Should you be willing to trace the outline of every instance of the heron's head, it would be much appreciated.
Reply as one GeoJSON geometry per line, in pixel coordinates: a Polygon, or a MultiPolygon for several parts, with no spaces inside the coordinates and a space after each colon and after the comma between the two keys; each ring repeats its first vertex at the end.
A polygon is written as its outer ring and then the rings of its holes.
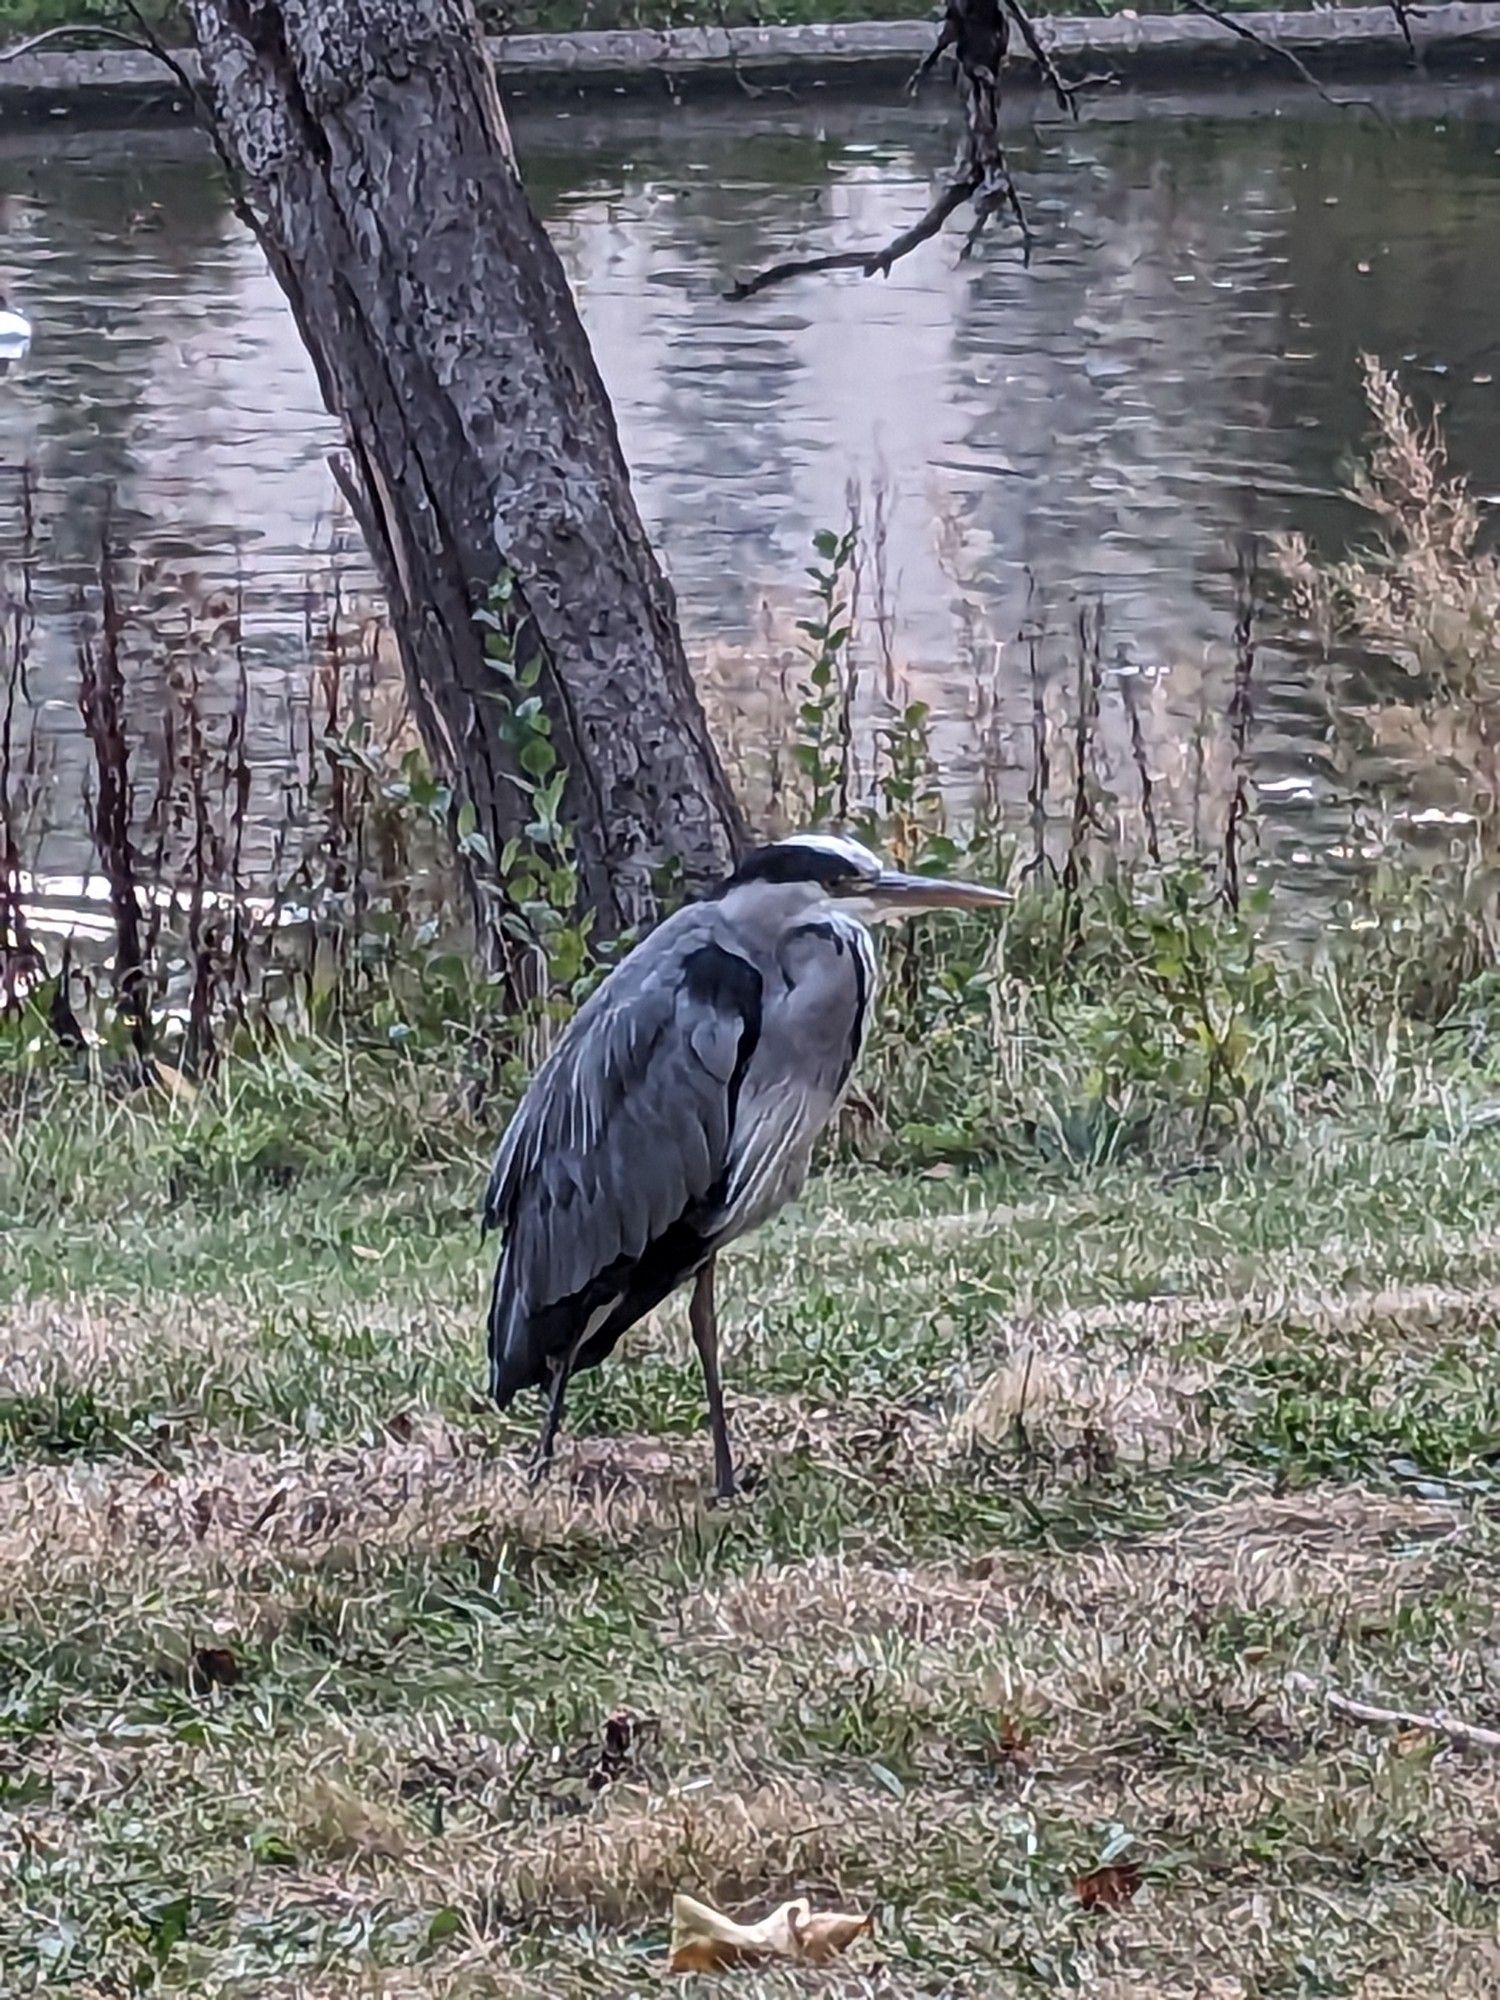
{"type": "Polygon", "coordinates": [[[759,884],[781,887],[804,886],[809,904],[827,900],[867,923],[887,921],[935,910],[952,909],[988,910],[1008,904],[1006,892],[984,885],[898,871],[887,867],[875,853],[850,836],[827,833],[800,833],[749,853],[725,886],[729,892],[759,884]]]}

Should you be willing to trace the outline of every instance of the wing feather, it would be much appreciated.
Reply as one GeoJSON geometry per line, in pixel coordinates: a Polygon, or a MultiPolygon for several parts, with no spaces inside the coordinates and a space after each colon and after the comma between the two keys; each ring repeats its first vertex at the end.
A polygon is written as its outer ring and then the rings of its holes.
{"type": "Polygon", "coordinates": [[[717,941],[711,905],[681,911],[631,954],[581,1010],[527,1091],[498,1149],[484,1208],[485,1226],[505,1231],[492,1318],[492,1355],[504,1379],[536,1379],[536,1328],[545,1314],[550,1340],[561,1322],[555,1309],[572,1300],[586,1319],[591,1285],[622,1271],[683,1218],[710,1211],[727,1178],[735,1095],[759,1033],[761,981],[754,965],[717,941]]]}

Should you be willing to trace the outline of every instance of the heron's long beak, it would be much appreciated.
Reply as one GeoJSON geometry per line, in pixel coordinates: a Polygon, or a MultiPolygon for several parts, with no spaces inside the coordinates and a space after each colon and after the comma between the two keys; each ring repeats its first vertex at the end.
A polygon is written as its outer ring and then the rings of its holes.
{"type": "Polygon", "coordinates": [[[876,917],[896,917],[943,909],[984,910],[1006,907],[1012,899],[1004,890],[985,885],[885,870],[867,893],[876,917]]]}

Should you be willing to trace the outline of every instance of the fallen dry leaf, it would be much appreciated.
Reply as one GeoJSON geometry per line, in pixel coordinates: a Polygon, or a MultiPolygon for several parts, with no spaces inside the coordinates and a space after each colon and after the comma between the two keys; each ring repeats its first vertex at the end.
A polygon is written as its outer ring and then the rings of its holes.
{"type": "Polygon", "coordinates": [[[1407,1757],[1424,1754],[1434,1749],[1435,1740],[1430,1730],[1416,1725],[1397,1729],[1390,1745],[1396,1756],[1407,1757]]]}
{"type": "Polygon", "coordinates": [[[809,1963],[823,1964],[842,1954],[859,1936],[873,1933],[874,1916],[835,1912],[811,1912],[795,1927],[799,1957],[809,1963]]]}
{"type": "Polygon", "coordinates": [[[991,1753],[997,1763],[1022,1772],[1029,1770],[1033,1762],[1028,1746],[1028,1734],[1012,1716],[1002,1715],[996,1727],[991,1753]]]}
{"type": "Polygon", "coordinates": [[[1141,1867],[1136,1862],[1122,1862],[1100,1867],[1076,1879],[1074,1885],[1074,1891],[1081,1905],[1087,1910],[1120,1908],[1132,1900],[1141,1883],[1141,1867]]]}
{"type": "Polygon", "coordinates": [[[194,1103],[199,1095],[198,1088],[186,1078],[181,1071],[157,1058],[152,1058],[150,1064],[149,1075],[158,1087],[168,1096],[181,1103],[194,1103]]]}
{"type": "Polygon", "coordinates": [[[190,1661],[190,1678],[197,1692],[206,1692],[213,1687],[231,1688],[238,1684],[241,1674],[237,1659],[230,1648],[223,1646],[204,1646],[195,1650],[190,1661]]]}
{"type": "Polygon", "coordinates": [[[838,1912],[813,1912],[807,1898],[790,1900],[756,1924],[741,1924],[691,1897],[679,1893],[673,1897],[670,1972],[719,1971],[742,1965],[759,1965],[776,1958],[814,1964],[825,1964],[846,1950],[860,1936],[873,1931],[873,1916],[838,1912]]]}

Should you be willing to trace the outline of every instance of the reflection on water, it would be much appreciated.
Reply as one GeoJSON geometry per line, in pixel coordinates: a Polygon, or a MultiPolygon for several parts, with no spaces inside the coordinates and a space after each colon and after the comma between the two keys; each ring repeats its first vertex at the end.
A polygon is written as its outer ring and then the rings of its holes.
{"type": "MultiPolygon", "coordinates": [[[[1067,629],[1080,599],[1104,598],[1110,672],[1131,674],[1166,778],[1226,700],[1234,547],[1249,533],[1295,524],[1334,544],[1354,525],[1337,494],[1339,466],[1366,428],[1355,356],[1371,348],[1444,401],[1456,460],[1484,493],[1500,489],[1500,265],[1480,248],[1500,240],[1500,101],[1492,87],[1431,85],[1390,97],[1396,135],[1298,96],[1136,102],[1015,135],[1039,250],[1028,271],[998,227],[964,266],[949,243],[928,247],[881,282],[810,280],[739,306],[721,297],[734,274],[797,249],[888,238],[921,210],[951,148],[940,105],[759,102],[702,109],[535,110],[515,122],[531,185],[571,273],[619,415],[624,444],[714,695],[751,705],[782,669],[810,534],[845,517],[851,481],[881,501],[893,658],[941,718],[943,753],[960,777],[972,752],[977,682],[991,689],[1000,726],[1024,735],[1032,708],[1022,628],[1067,629]]],[[[34,466],[40,538],[28,576],[38,621],[30,676],[62,803],[77,796],[83,759],[73,695],[77,608],[113,490],[115,538],[150,556],[166,625],[184,592],[199,624],[243,596],[254,753],[272,767],[288,741],[287,692],[301,688],[311,612],[335,568],[351,600],[369,583],[325,463],[335,438],[283,302],[191,133],[45,131],[0,143],[0,288],[35,324],[31,355],[0,382],[0,543],[14,570],[22,536],[21,465],[34,466]]],[[[1256,768],[1264,821],[1284,858],[1326,855],[1344,832],[1323,692],[1301,661],[1263,655],[1256,768]]],[[[132,719],[148,737],[159,703],[147,656],[132,663],[132,719]]],[[[52,865],[81,866],[82,835],[62,832],[52,865]]]]}

